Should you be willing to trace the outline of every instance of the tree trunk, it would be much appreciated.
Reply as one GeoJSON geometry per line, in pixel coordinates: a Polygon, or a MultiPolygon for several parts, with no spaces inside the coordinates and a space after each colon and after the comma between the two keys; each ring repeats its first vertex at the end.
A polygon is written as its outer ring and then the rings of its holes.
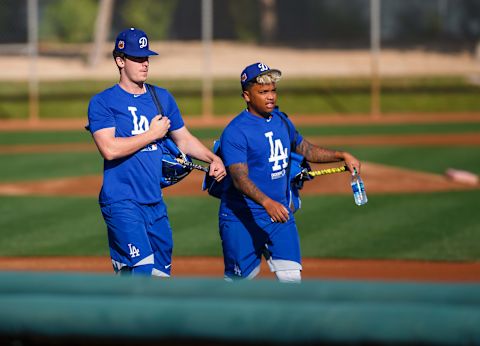
{"type": "Polygon", "coordinates": [[[94,36],[94,43],[91,50],[89,58],[89,66],[94,67],[98,64],[101,59],[104,52],[104,46],[108,38],[109,31],[111,26],[111,21],[113,8],[114,4],[114,0],[101,0],[99,4],[99,8],[97,14],[94,36]]]}

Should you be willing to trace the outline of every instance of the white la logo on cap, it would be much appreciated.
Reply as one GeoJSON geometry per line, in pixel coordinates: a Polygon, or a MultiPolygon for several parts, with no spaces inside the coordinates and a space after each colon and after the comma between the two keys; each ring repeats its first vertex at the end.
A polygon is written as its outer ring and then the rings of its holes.
{"type": "Polygon", "coordinates": [[[142,48],[146,47],[148,45],[148,41],[146,37],[141,37],[138,42],[139,42],[139,47],[142,48]]]}
{"type": "Polygon", "coordinates": [[[263,63],[259,63],[258,66],[258,67],[260,70],[262,72],[270,70],[269,66],[267,66],[267,65],[263,63]]]}

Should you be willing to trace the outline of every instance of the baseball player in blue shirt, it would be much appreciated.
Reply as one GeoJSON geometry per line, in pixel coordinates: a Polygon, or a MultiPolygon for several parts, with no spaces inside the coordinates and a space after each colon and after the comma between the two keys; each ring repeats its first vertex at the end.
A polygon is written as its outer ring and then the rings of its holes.
{"type": "Polygon", "coordinates": [[[310,143],[298,133],[293,124],[276,106],[277,97],[276,84],[280,79],[281,72],[262,63],[256,63],[246,67],[241,74],[242,95],[248,107],[232,120],[223,131],[220,140],[221,155],[230,176],[231,180],[222,194],[219,212],[219,225],[224,257],[225,270],[224,275],[227,280],[252,278],[258,275],[262,254],[266,259],[271,271],[275,273],[280,282],[300,283],[302,270],[299,237],[293,214],[289,207],[288,199],[289,189],[288,169],[291,149],[302,155],[310,162],[329,162],[344,161],[351,172],[360,171],[360,162],[351,154],[319,147],[310,143]]]}
{"type": "Polygon", "coordinates": [[[167,132],[179,148],[188,155],[210,164],[209,174],[219,182],[226,174],[222,160],[208,149],[195,137],[186,128],[174,98],[166,89],[154,87],[164,114],[159,114],[151,92],[145,85],[149,68],[149,57],[158,54],[150,49],[147,35],[139,29],[132,28],[123,31],[117,36],[113,53],[114,60],[119,70],[120,78],[117,84],[93,96],[89,104],[87,129],[91,132],[95,143],[104,159],[103,185],[99,197],[100,206],[108,231],[108,240],[113,267],[116,273],[142,274],[167,277],[171,274],[172,234],[160,186],[162,175],[162,142],[167,132]]]}

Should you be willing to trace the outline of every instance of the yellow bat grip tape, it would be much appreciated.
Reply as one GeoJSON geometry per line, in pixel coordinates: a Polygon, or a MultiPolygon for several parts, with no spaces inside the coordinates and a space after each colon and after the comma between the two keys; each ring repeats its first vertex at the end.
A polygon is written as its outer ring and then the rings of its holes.
{"type": "Polygon", "coordinates": [[[341,166],[343,167],[331,168],[314,171],[310,171],[307,173],[311,176],[318,176],[328,174],[344,172],[346,170],[345,166],[341,166]]]}

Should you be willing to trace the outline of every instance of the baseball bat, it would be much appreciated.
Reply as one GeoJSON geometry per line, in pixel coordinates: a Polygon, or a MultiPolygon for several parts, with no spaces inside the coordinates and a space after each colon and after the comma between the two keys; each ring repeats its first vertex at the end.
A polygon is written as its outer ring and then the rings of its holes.
{"type": "MultiPolygon", "coordinates": [[[[312,177],[330,174],[339,173],[343,172],[348,171],[348,167],[345,165],[346,166],[339,167],[335,167],[318,170],[311,171],[307,171],[308,175],[312,177]]],[[[186,161],[180,158],[175,159],[181,164],[187,167],[205,172],[209,172],[209,168],[192,162],[186,161]]]]}

